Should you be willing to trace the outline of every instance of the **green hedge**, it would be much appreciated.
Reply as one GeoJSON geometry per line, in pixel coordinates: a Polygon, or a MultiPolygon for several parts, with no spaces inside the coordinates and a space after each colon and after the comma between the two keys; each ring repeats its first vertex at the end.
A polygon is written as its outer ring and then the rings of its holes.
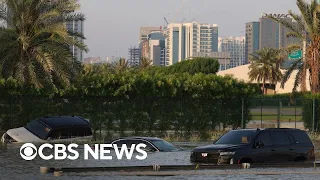
{"type": "Polygon", "coordinates": [[[150,74],[177,74],[186,73],[191,74],[193,75],[198,73],[209,74],[215,74],[219,71],[220,65],[218,61],[218,60],[212,58],[206,57],[197,57],[191,60],[185,60],[175,64],[171,66],[163,67],[154,66],[149,68],[145,71],[150,74]]]}
{"type": "Polygon", "coordinates": [[[222,77],[212,74],[208,75],[202,74],[198,74],[192,75],[188,73],[169,75],[153,75],[144,72],[140,73],[128,72],[120,75],[117,74],[91,73],[84,74],[73,86],[67,89],[62,89],[49,92],[36,90],[31,88],[27,89],[24,88],[11,79],[5,80],[0,80],[0,90],[2,97],[0,97],[0,127],[5,130],[16,127],[22,126],[34,118],[51,115],[80,115],[91,120],[95,133],[104,130],[110,132],[119,132],[122,134],[128,130],[134,131],[138,136],[143,130],[147,130],[149,135],[154,131],[162,133],[168,130],[173,130],[178,133],[182,133],[187,136],[194,132],[198,132],[202,137],[206,137],[208,131],[213,129],[220,123],[236,128],[241,126],[242,98],[245,98],[245,105],[244,112],[246,122],[250,121],[250,103],[248,99],[256,94],[258,87],[241,82],[229,77],[222,77]]]}
{"type": "Polygon", "coordinates": [[[315,113],[315,125],[314,130],[318,132],[320,131],[320,119],[319,115],[320,107],[320,94],[313,95],[309,94],[305,94],[304,97],[302,109],[303,109],[303,117],[304,125],[307,129],[312,130],[313,130],[313,110],[315,113]],[[313,98],[315,103],[315,109],[313,106],[313,98]]]}

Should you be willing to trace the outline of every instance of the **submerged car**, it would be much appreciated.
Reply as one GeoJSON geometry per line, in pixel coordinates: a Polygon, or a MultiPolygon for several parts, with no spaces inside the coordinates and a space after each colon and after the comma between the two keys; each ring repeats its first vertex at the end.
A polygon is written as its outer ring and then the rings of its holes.
{"type": "Polygon", "coordinates": [[[228,132],[211,145],[196,148],[192,150],[190,157],[191,162],[222,164],[260,163],[281,163],[297,161],[315,161],[315,152],[313,143],[306,132],[298,129],[286,129],[253,129],[233,130],[228,132]]]}
{"type": "Polygon", "coordinates": [[[88,139],[92,138],[92,130],[89,121],[81,117],[77,116],[52,116],[48,117],[44,117],[33,120],[24,127],[17,128],[15,129],[11,129],[4,133],[1,139],[2,143],[37,143],[37,142],[41,143],[51,141],[49,142],[59,141],[88,139]]]}
{"type": "Polygon", "coordinates": [[[121,148],[123,144],[126,144],[127,147],[131,147],[132,144],[140,144],[142,143],[146,145],[146,146],[145,150],[151,152],[170,152],[177,151],[181,150],[170,143],[162,139],[154,137],[124,137],[126,138],[121,138],[117,139],[107,142],[107,144],[116,144],[118,148],[121,148]]]}

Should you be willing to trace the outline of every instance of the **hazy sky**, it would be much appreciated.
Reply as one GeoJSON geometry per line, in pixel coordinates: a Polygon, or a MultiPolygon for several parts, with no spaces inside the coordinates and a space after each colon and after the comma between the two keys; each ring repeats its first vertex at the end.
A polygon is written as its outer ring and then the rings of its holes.
{"type": "Polygon", "coordinates": [[[104,59],[108,56],[117,56],[128,57],[128,47],[138,45],[139,28],[142,26],[164,26],[164,16],[169,22],[188,21],[194,20],[200,22],[214,24],[218,24],[219,28],[219,36],[239,36],[245,34],[245,23],[258,20],[262,13],[287,13],[289,9],[297,12],[296,0],[80,0],[81,6],[81,10],[86,16],[86,21],[84,27],[84,33],[87,39],[85,41],[90,50],[84,57],[94,56],[98,56],[104,59]]]}

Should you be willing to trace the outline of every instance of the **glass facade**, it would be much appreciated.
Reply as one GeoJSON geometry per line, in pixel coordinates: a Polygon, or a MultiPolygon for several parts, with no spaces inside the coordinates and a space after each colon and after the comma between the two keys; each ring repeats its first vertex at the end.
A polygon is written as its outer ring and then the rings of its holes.
{"type": "MultiPolygon", "coordinates": [[[[83,21],[71,21],[66,23],[66,27],[69,31],[78,33],[82,34],[84,33],[83,26],[83,21]]],[[[70,46],[70,50],[72,53],[74,58],[79,61],[82,62],[83,62],[83,51],[78,48],[75,46],[70,46]]],[[[79,38],[80,41],[84,41],[83,40],[79,38]]]]}
{"type": "Polygon", "coordinates": [[[172,48],[172,52],[173,64],[177,63],[178,62],[179,62],[178,58],[179,60],[179,31],[174,31],[173,34],[173,40],[172,44],[173,44],[172,48]]]}

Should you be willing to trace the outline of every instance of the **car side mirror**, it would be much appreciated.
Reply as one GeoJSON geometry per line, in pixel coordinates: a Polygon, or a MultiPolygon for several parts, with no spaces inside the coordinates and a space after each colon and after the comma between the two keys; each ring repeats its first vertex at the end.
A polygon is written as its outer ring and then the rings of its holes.
{"type": "Polygon", "coordinates": [[[255,143],[255,147],[258,148],[260,148],[264,146],[264,145],[263,141],[259,141],[255,143]]]}

